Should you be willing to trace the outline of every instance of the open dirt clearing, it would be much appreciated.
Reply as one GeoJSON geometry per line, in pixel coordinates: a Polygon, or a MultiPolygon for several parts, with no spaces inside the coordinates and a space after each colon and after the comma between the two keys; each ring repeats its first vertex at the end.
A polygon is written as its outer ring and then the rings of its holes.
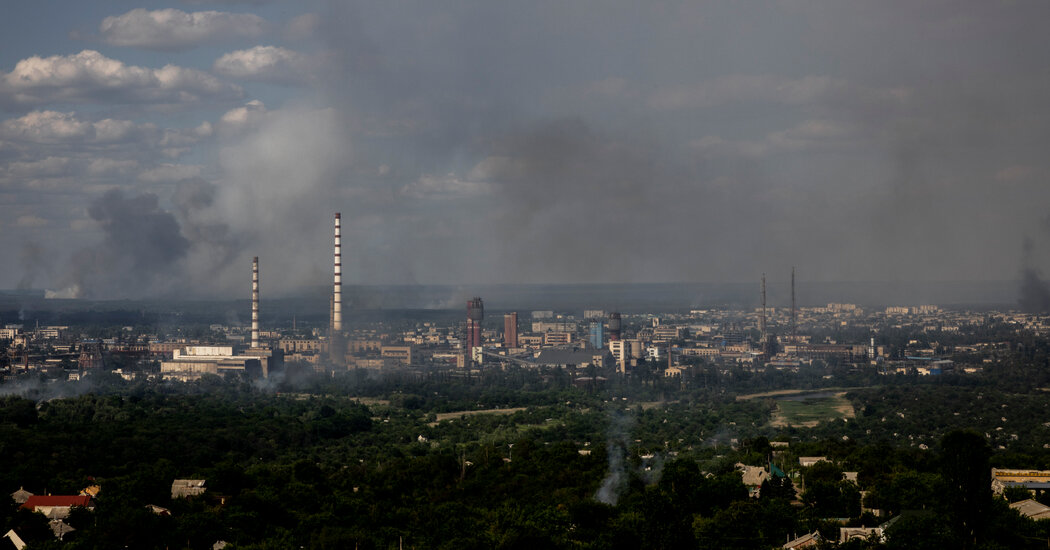
{"type": "Polygon", "coordinates": [[[462,416],[469,416],[483,414],[499,414],[506,415],[526,410],[526,407],[518,407],[514,408],[502,408],[478,410],[459,411],[443,413],[438,413],[434,422],[428,423],[428,426],[436,426],[440,421],[459,418],[462,416]]]}

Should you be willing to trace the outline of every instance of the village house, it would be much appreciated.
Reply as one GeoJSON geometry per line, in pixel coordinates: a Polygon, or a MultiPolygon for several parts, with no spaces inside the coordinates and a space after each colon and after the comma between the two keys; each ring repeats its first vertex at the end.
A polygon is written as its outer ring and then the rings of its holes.
{"type": "Polygon", "coordinates": [[[41,513],[50,519],[62,519],[68,517],[73,507],[82,507],[89,510],[94,510],[95,506],[90,496],[84,495],[35,495],[30,497],[22,504],[20,508],[41,513]]]}
{"type": "Polygon", "coordinates": [[[206,480],[184,479],[174,479],[171,488],[171,499],[184,498],[200,495],[207,491],[205,486],[206,480]]]}

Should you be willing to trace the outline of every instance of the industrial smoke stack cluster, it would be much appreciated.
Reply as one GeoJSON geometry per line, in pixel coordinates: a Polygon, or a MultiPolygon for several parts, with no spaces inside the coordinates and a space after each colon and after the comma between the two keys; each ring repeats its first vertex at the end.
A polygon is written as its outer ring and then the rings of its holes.
{"type": "Polygon", "coordinates": [[[251,349],[259,349],[259,258],[257,256],[253,258],[252,267],[252,283],[251,338],[251,349]]]}

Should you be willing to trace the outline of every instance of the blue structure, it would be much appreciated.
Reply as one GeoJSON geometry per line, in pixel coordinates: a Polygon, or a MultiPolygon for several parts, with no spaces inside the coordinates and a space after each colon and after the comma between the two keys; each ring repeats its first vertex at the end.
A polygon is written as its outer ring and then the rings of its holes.
{"type": "Polygon", "coordinates": [[[604,346],[604,328],[603,323],[599,320],[595,320],[591,322],[590,329],[590,336],[589,340],[592,347],[596,349],[602,349],[604,346]]]}

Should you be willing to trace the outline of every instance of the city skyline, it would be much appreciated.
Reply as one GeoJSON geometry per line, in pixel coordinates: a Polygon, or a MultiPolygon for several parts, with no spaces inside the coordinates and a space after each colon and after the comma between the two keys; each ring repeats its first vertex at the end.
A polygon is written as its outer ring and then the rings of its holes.
{"type": "Polygon", "coordinates": [[[0,254],[8,260],[0,288],[33,287],[86,298],[205,297],[245,294],[244,267],[256,255],[266,264],[266,291],[281,295],[324,284],[331,269],[328,216],[342,210],[345,284],[617,283],[751,280],[798,265],[803,281],[1014,281],[1050,269],[1046,179],[1050,165],[1041,153],[1050,125],[1043,101],[1050,84],[1042,54],[1048,43],[1040,27],[1050,7],[1038,2],[844,6],[836,3],[544,3],[504,6],[479,3],[379,5],[365,3],[173,1],[123,5],[69,2],[12,5],[0,43],[0,254]]]}

